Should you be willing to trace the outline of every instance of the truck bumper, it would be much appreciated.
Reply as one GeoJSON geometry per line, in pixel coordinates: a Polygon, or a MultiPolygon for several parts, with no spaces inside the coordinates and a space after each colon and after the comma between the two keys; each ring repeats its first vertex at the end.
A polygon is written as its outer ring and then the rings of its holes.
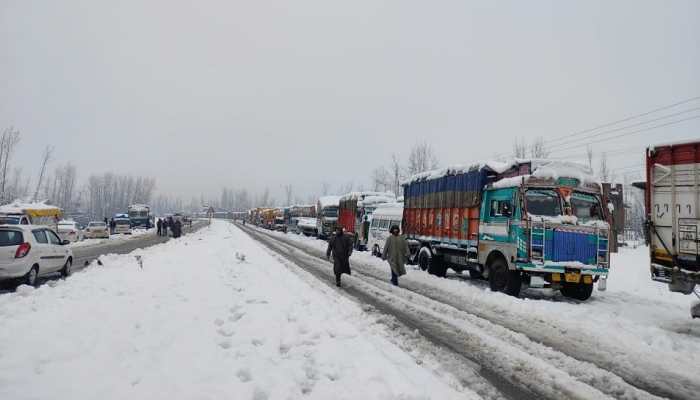
{"type": "Polygon", "coordinates": [[[574,270],[578,272],[582,275],[586,275],[607,277],[609,270],[608,268],[599,267],[595,268],[582,268],[576,265],[566,266],[568,265],[557,265],[555,266],[543,264],[521,263],[516,262],[515,265],[517,270],[528,272],[551,273],[565,273],[574,270]]]}
{"type": "Polygon", "coordinates": [[[679,292],[685,294],[691,294],[696,284],[700,284],[700,271],[693,271],[677,267],[671,267],[654,263],[651,263],[650,268],[651,276],[652,280],[668,284],[670,292],[679,292]]]}

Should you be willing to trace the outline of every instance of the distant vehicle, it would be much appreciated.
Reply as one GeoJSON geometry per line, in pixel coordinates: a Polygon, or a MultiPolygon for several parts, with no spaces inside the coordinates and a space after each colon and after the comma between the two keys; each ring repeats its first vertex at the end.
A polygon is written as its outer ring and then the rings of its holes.
{"type": "Polygon", "coordinates": [[[338,224],[342,226],[345,231],[354,238],[354,245],[357,250],[366,250],[368,241],[369,227],[372,214],[375,208],[380,204],[394,202],[396,201],[394,194],[389,192],[352,192],[341,197],[339,204],[339,211],[338,224]]]}
{"type": "Polygon", "coordinates": [[[67,240],[61,240],[55,232],[46,226],[26,225],[0,226],[0,280],[15,280],[19,283],[36,286],[38,278],[45,275],[59,272],[66,277],[71,274],[73,255],[67,240]]]}
{"type": "Polygon", "coordinates": [[[84,232],[84,238],[109,238],[110,234],[109,231],[109,227],[104,222],[100,221],[92,221],[88,223],[88,224],[84,232]]]}
{"type": "Polygon", "coordinates": [[[296,223],[296,232],[303,235],[308,236],[317,236],[317,222],[316,218],[304,217],[299,217],[296,223]]]}
{"type": "Polygon", "coordinates": [[[330,237],[335,229],[338,218],[338,211],[340,199],[340,196],[324,196],[319,198],[316,206],[317,220],[317,233],[319,239],[326,239],[330,237]]]}
{"type": "Polygon", "coordinates": [[[114,234],[131,234],[132,232],[130,219],[127,217],[122,217],[115,217],[114,220],[115,223],[114,234]]]}
{"type": "Polygon", "coordinates": [[[380,257],[384,248],[386,240],[390,234],[390,230],[391,226],[396,225],[401,229],[402,225],[403,211],[403,203],[386,203],[378,205],[373,212],[369,230],[368,247],[371,251],[373,255],[380,257]]]}
{"type": "Polygon", "coordinates": [[[70,242],[75,242],[79,241],[83,239],[83,233],[76,221],[62,220],[58,222],[56,231],[62,240],[67,240],[70,242]]]}
{"type": "Polygon", "coordinates": [[[421,269],[438,276],[445,276],[448,267],[456,271],[469,270],[472,277],[483,277],[489,280],[491,290],[518,296],[523,284],[533,288],[549,288],[560,291],[566,297],[582,300],[590,298],[595,282],[602,291],[609,272],[609,243],[610,237],[609,210],[603,206],[601,186],[587,166],[570,162],[550,160],[517,160],[510,162],[489,162],[428,172],[414,176],[404,186],[404,229],[408,239],[419,242],[420,246],[415,256],[421,269]]]}
{"type": "Polygon", "coordinates": [[[151,228],[150,206],[143,204],[133,204],[128,207],[128,217],[130,220],[132,228],[138,227],[151,228]]]}
{"type": "Polygon", "coordinates": [[[55,228],[58,221],[62,218],[63,212],[59,207],[48,205],[44,203],[23,203],[18,200],[10,204],[0,206],[0,224],[19,225],[26,225],[30,224],[48,226],[55,228]]]}
{"type": "MultiPolygon", "coordinates": [[[[669,291],[691,294],[700,283],[700,208],[700,141],[657,145],[646,149],[646,169],[645,202],[647,217],[647,237],[649,242],[651,279],[668,284],[669,291]]],[[[700,307],[694,307],[690,313],[695,317],[700,317],[700,307]]]]}

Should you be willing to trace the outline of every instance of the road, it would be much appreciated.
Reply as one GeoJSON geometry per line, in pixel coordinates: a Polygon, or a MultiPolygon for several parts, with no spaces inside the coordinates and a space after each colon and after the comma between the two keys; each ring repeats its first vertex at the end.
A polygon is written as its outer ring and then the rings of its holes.
{"type": "MultiPolygon", "coordinates": [[[[616,364],[614,355],[597,353],[599,349],[591,348],[581,349],[570,346],[571,336],[564,332],[554,335],[549,330],[529,331],[493,315],[484,314],[417,286],[405,285],[396,289],[387,283],[388,278],[362,266],[355,262],[352,276],[342,290],[357,301],[393,317],[406,327],[416,330],[436,345],[449,350],[456,356],[471,361],[480,367],[479,374],[507,398],[600,398],[604,397],[638,399],[665,398],[692,399],[696,397],[698,383],[684,380],[670,371],[657,370],[652,374],[642,366],[627,365],[625,369],[616,364]],[[656,374],[669,377],[667,384],[659,384],[656,374]]],[[[321,259],[323,255],[284,237],[254,228],[239,225],[246,233],[295,266],[311,274],[321,281],[332,284],[333,277],[329,262],[321,259]]]]}
{"type": "MultiPolygon", "coordinates": [[[[73,248],[73,252],[74,260],[72,268],[73,272],[79,271],[86,267],[93,261],[103,255],[110,254],[127,254],[137,249],[149,247],[163,243],[171,239],[170,237],[157,236],[154,229],[153,232],[131,238],[124,240],[116,240],[112,242],[81,246],[73,248]]],[[[183,235],[192,232],[207,226],[207,223],[202,221],[195,221],[192,227],[183,227],[183,235]]],[[[44,277],[40,279],[40,285],[59,276],[59,274],[52,276],[44,277]]],[[[6,285],[0,288],[0,294],[11,292],[11,288],[6,285]]]]}

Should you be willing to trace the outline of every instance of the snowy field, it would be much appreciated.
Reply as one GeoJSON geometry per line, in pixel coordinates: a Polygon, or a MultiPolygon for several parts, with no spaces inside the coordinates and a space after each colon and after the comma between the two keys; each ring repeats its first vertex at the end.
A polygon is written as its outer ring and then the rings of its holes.
{"type": "Polygon", "coordinates": [[[73,248],[100,245],[108,243],[114,243],[126,241],[133,239],[138,238],[142,236],[156,233],[156,229],[148,229],[138,228],[132,230],[132,234],[128,235],[122,234],[114,234],[110,235],[109,239],[105,238],[87,238],[81,241],[71,243],[69,247],[73,248]]]}
{"type": "MultiPolygon", "coordinates": [[[[537,290],[524,291],[521,299],[489,291],[487,282],[453,274],[450,279],[438,278],[411,267],[400,282],[409,297],[412,292],[420,293],[479,316],[518,332],[579,359],[586,360],[620,375],[641,376],[659,386],[687,385],[697,387],[700,374],[700,320],[690,319],[689,306],[697,298],[669,292],[665,285],[651,281],[649,276],[647,247],[623,248],[619,254],[613,255],[611,273],[606,292],[595,291],[587,302],[579,302],[564,298],[557,292],[537,290]]],[[[350,262],[353,268],[376,277],[389,279],[389,265],[367,252],[354,252],[350,262]]],[[[278,238],[293,242],[317,255],[322,255],[326,246],[325,242],[297,235],[267,232],[278,238]]]]}
{"type": "Polygon", "coordinates": [[[0,296],[0,399],[300,399],[449,399],[477,397],[434,371],[429,360],[418,361],[395,345],[388,327],[336,290],[293,271],[228,222],[214,221],[212,226],[182,238],[128,255],[103,256],[103,266],[93,265],[65,280],[52,282],[37,289],[21,286],[16,293],[0,296]],[[143,269],[136,263],[135,254],[143,256],[143,269]]]}

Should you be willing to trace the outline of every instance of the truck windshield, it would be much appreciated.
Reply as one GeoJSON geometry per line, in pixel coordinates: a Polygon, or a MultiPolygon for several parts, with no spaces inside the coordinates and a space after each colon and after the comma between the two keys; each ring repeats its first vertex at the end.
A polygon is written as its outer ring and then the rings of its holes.
{"type": "Polygon", "coordinates": [[[322,212],[323,216],[326,217],[337,217],[338,215],[338,208],[324,208],[322,212]]]}
{"type": "Polygon", "coordinates": [[[0,216],[0,225],[3,224],[15,225],[19,224],[20,219],[19,217],[11,216],[0,216]]]}
{"type": "Polygon", "coordinates": [[[531,190],[526,191],[526,207],[529,214],[540,216],[561,216],[561,208],[559,196],[554,190],[531,190]]]}
{"type": "Polygon", "coordinates": [[[595,196],[588,194],[574,192],[571,197],[571,203],[574,214],[581,222],[585,222],[593,220],[602,220],[603,216],[601,210],[600,203],[595,196]]]}

